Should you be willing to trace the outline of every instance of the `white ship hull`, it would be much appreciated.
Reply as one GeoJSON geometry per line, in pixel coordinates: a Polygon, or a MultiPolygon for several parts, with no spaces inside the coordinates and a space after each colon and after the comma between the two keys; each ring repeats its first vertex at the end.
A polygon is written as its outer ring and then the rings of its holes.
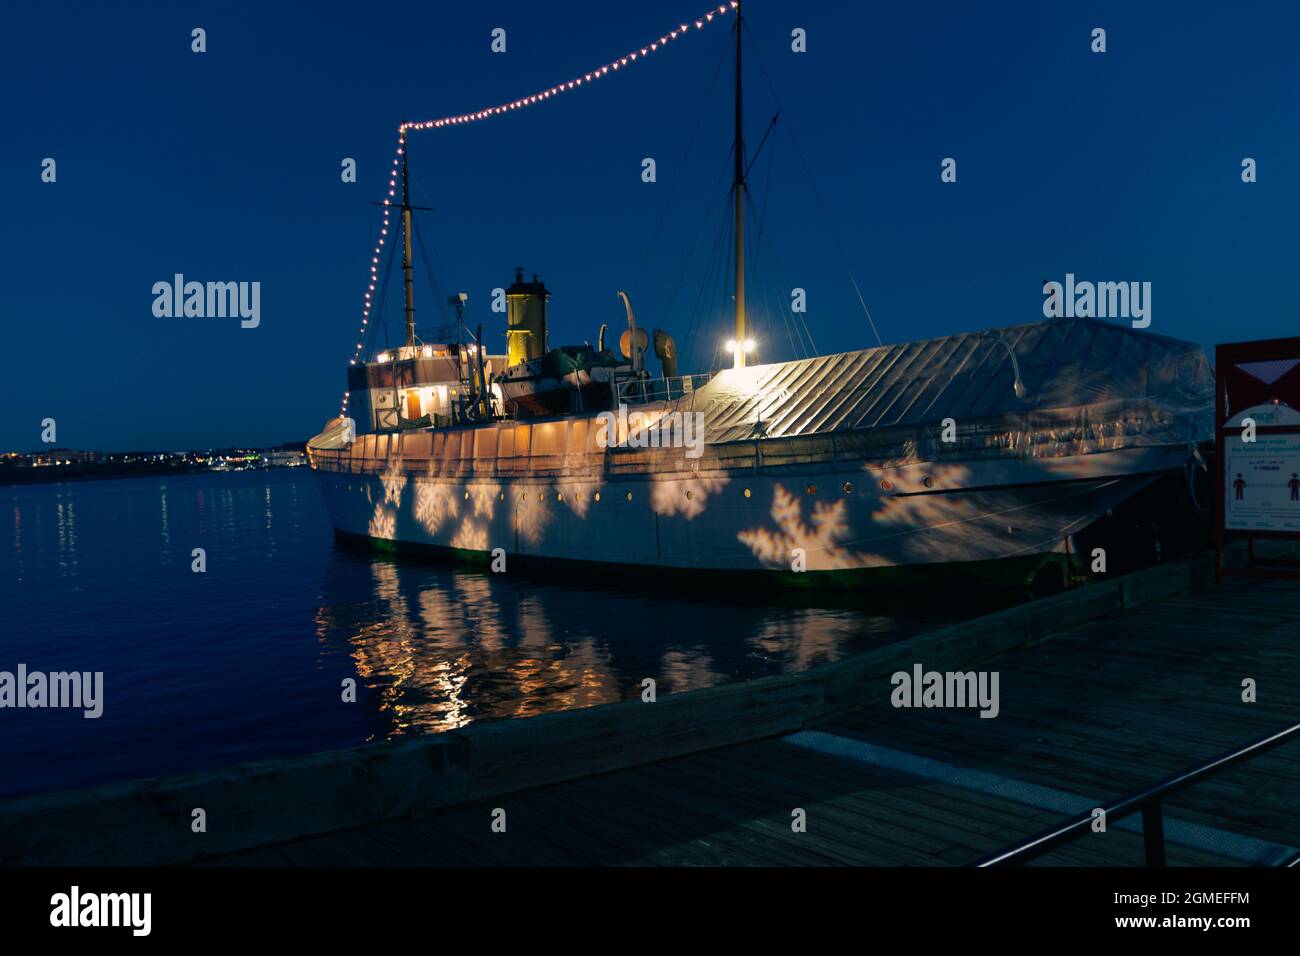
{"type": "Polygon", "coordinates": [[[1196,443],[1206,440],[1212,371],[1196,347],[1080,319],[1071,323],[1044,323],[717,373],[706,384],[669,400],[638,405],[639,425],[620,415],[615,424],[592,414],[356,437],[327,432],[308,445],[333,525],[341,533],[389,547],[421,547],[478,559],[588,565],[693,572],[777,572],[800,581],[854,579],[858,572],[1011,562],[1025,565],[1071,546],[1069,540],[1158,477],[1188,468],[1196,443]],[[1013,348],[1020,363],[1005,360],[1013,348]]]}
{"type": "Polygon", "coordinates": [[[505,478],[460,480],[403,472],[399,460],[378,473],[363,474],[316,468],[332,524],[340,532],[384,546],[415,546],[488,561],[498,548],[508,562],[513,558],[697,571],[823,573],[1030,558],[1064,550],[1067,540],[1165,470],[1182,466],[1185,453],[1142,449],[1054,460],[1047,469],[998,462],[962,463],[865,471],[826,467],[794,469],[771,475],[712,473],[665,479],[642,476],[606,480],[505,478]],[[923,488],[928,475],[936,488],[923,488]]]}

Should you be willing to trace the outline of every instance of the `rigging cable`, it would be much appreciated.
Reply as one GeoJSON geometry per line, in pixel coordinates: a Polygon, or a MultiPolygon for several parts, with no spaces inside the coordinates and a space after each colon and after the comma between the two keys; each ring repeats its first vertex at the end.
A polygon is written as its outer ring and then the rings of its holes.
{"type": "MultiPolygon", "coordinates": [[[[794,323],[795,332],[801,344],[806,337],[808,343],[807,348],[807,353],[800,357],[809,357],[817,354],[817,349],[811,329],[800,313],[795,313],[791,310],[790,315],[794,323]]],[[[782,273],[789,275],[791,270],[786,267],[784,259],[780,258],[776,247],[769,242],[767,248],[767,255],[777,260],[770,272],[771,274],[782,273]]],[[[784,303],[781,307],[784,315],[787,307],[784,303]]],[[[783,299],[783,293],[779,293],[776,298],[783,299]]]]}
{"type": "Polygon", "coordinates": [[[710,304],[716,300],[714,290],[718,287],[723,263],[726,257],[727,219],[727,212],[725,205],[715,214],[718,218],[710,253],[696,296],[686,337],[687,347],[684,354],[691,357],[698,354],[698,333],[701,326],[707,326],[713,324],[706,317],[710,304]]]}
{"type": "MultiPolygon", "coordinates": [[[[761,207],[752,192],[748,197],[753,219],[757,225],[753,239],[753,258],[755,265],[755,273],[767,276],[774,274],[772,270],[759,267],[766,247],[763,243],[767,213],[771,197],[771,179],[774,166],[775,144],[769,152],[767,168],[761,193],[761,207]]],[[[793,334],[791,322],[783,304],[778,307],[782,318],[782,323],[792,350],[792,358],[806,357],[801,333],[797,345],[794,337],[798,332],[798,324],[796,320],[793,334]]],[[[774,324],[771,317],[773,312],[771,283],[766,277],[761,284],[762,295],[770,338],[774,324]]],[[[777,292],[776,299],[781,303],[782,295],[777,292]]]]}
{"type": "MultiPolygon", "coordinates": [[[[714,209],[722,192],[721,188],[733,153],[729,151],[715,183],[713,194],[705,210],[705,214],[702,218],[694,240],[683,256],[682,263],[678,271],[678,276],[664,310],[665,317],[670,312],[680,291],[691,262],[703,236],[709,220],[709,215],[714,209]]],[[[693,334],[694,325],[692,323],[690,335],[693,334]]]]}
{"type": "Polygon", "coordinates": [[[424,265],[430,286],[435,296],[435,307],[441,326],[450,326],[449,316],[446,310],[447,298],[437,280],[435,272],[429,261],[428,251],[421,234],[420,229],[414,217],[412,217],[413,229],[417,247],[424,265]]]}
{"type": "MultiPolygon", "coordinates": [[[[780,112],[785,118],[785,124],[798,157],[806,175],[832,238],[835,243],[843,261],[853,287],[879,345],[883,345],[882,339],[852,271],[848,256],[835,230],[824,202],[813,178],[810,169],[799,145],[795,133],[758,49],[758,44],[753,41],[752,32],[750,38],[761,69],[780,112]]],[[[745,29],[750,30],[746,24],[745,29]]]]}
{"type": "MultiPolygon", "coordinates": [[[[686,149],[678,166],[678,173],[675,177],[635,277],[633,285],[638,285],[643,274],[670,206],[682,177],[681,172],[692,150],[723,65],[726,61],[729,45],[724,44],[721,56],[712,78],[698,117],[690,135],[686,149]]],[[[733,35],[735,29],[733,24],[733,35]]]]}
{"type": "Polygon", "coordinates": [[[383,313],[387,302],[387,293],[393,270],[393,265],[396,259],[396,243],[389,245],[387,263],[376,303],[375,313],[381,318],[383,322],[371,323],[365,342],[371,341],[376,334],[375,330],[378,326],[383,325],[385,346],[387,348],[388,336],[388,317],[383,313]]]}
{"type": "MultiPolygon", "coordinates": [[[[372,309],[372,298],[378,283],[378,268],[382,247],[386,244],[390,223],[390,214],[398,205],[394,202],[400,161],[405,152],[407,131],[417,131],[471,123],[487,119],[538,104],[601,79],[648,56],[689,33],[692,24],[688,22],[680,24],[654,40],[586,73],[533,94],[468,113],[419,122],[402,122],[398,128],[398,142],[390,173],[388,196],[383,202],[383,224],[371,255],[370,280],[363,298],[362,318],[356,346],[349,364],[355,365],[361,357],[372,309]]],[[[717,18],[739,9],[739,0],[727,0],[694,20],[695,31],[703,30],[717,18]]],[[[344,391],[339,416],[347,415],[349,392],[344,391]]]]}

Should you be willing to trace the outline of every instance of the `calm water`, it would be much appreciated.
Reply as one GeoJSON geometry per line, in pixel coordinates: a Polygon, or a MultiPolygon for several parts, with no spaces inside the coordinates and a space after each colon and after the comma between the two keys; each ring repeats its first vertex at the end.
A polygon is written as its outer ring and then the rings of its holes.
{"type": "Polygon", "coordinates": [[[104,716],[92,721],[76,710],[0,710],[0,796],[219,766],[247,760],[323,750],[636,697],[644,677],[655,677],[661,694],[800,670],[897,639],[924,626],[851,610],[745,604],[742,600],[582,587],[379,557],[336,546],[313,478],[306,469],[0,488],[6,512],[0,526],[0,671],[104,671],[104,716]],[[191,572],[191,550],[206,549],[207,573],[191,572]],[[341,681],[356,678],[358,701],[341,701],[341,681]]]}

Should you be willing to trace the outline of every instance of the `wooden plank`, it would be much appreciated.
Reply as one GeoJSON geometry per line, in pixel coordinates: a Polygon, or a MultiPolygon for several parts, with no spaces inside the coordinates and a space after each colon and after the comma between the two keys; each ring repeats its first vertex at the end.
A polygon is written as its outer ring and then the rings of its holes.
{"type": "Polygon", "coordinates": [[[899,839],[906,833],[885,823],[854,830],[840,814],[828,810],[828,815],[841,823],[830,836],[811,826],[805,834],[791,831],[792,810],[799,805],[813,814],[819,805],[805,798],[796,803],[781,800],[723,774],[713,774],[697,763],[693,767],[675,761],[655,766],[664,781],[679,793],[690,795],[692,806],[702,807],[715,814],[724,814],[737,826],[765,835],[775,841],[848,865],[876,865],[905,862],[923,865],[934,863],[934,854],[944,847],[923,848],[899,839]],[[718,795],[723,787],[727,788],[725,795],[718,795]]]}
{"type": "Polygon", "coordinates": [[[658,788],[653,781],[648,781],[640,770],[607,775],[582,783],[581,788],[589,799],[601,803],[600,815],[606,819],[618,818],[624,826],[640,833],[641,852],[649,852],[654,862],[664,865],[718,866],[723,865],[772,866],[801,861],[745,832],[731,832],[727,822],[700,812],[698,807],[684,813],[680,805],[658,797],[658,788]]]}

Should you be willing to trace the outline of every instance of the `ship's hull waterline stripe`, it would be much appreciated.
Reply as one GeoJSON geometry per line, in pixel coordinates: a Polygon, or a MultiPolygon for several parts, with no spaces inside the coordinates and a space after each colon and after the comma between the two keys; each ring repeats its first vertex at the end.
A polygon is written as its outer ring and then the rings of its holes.
{"type": "MultiPolygon", "coordinates": [[[[1006,777],[986,771],[949,764],[930,758],[877,745],[861,740],[814,730],[805,730],[780,738],[792,745],[842,759],[941,783],[1035,808],[1059,813],[1065,817],[1087,812],[1098,806],[1098,801],[1076,794],[1006,777]]],[[[1165,839],[1169,842],[1257,865],[1275,865],[1296,855],[1296,848],[1166,816],[1164,820],[1165,839]]],[[[1139,815],[1116,822],[1115,828],[1135,833],[1143,832],[1139,815]]]]}

